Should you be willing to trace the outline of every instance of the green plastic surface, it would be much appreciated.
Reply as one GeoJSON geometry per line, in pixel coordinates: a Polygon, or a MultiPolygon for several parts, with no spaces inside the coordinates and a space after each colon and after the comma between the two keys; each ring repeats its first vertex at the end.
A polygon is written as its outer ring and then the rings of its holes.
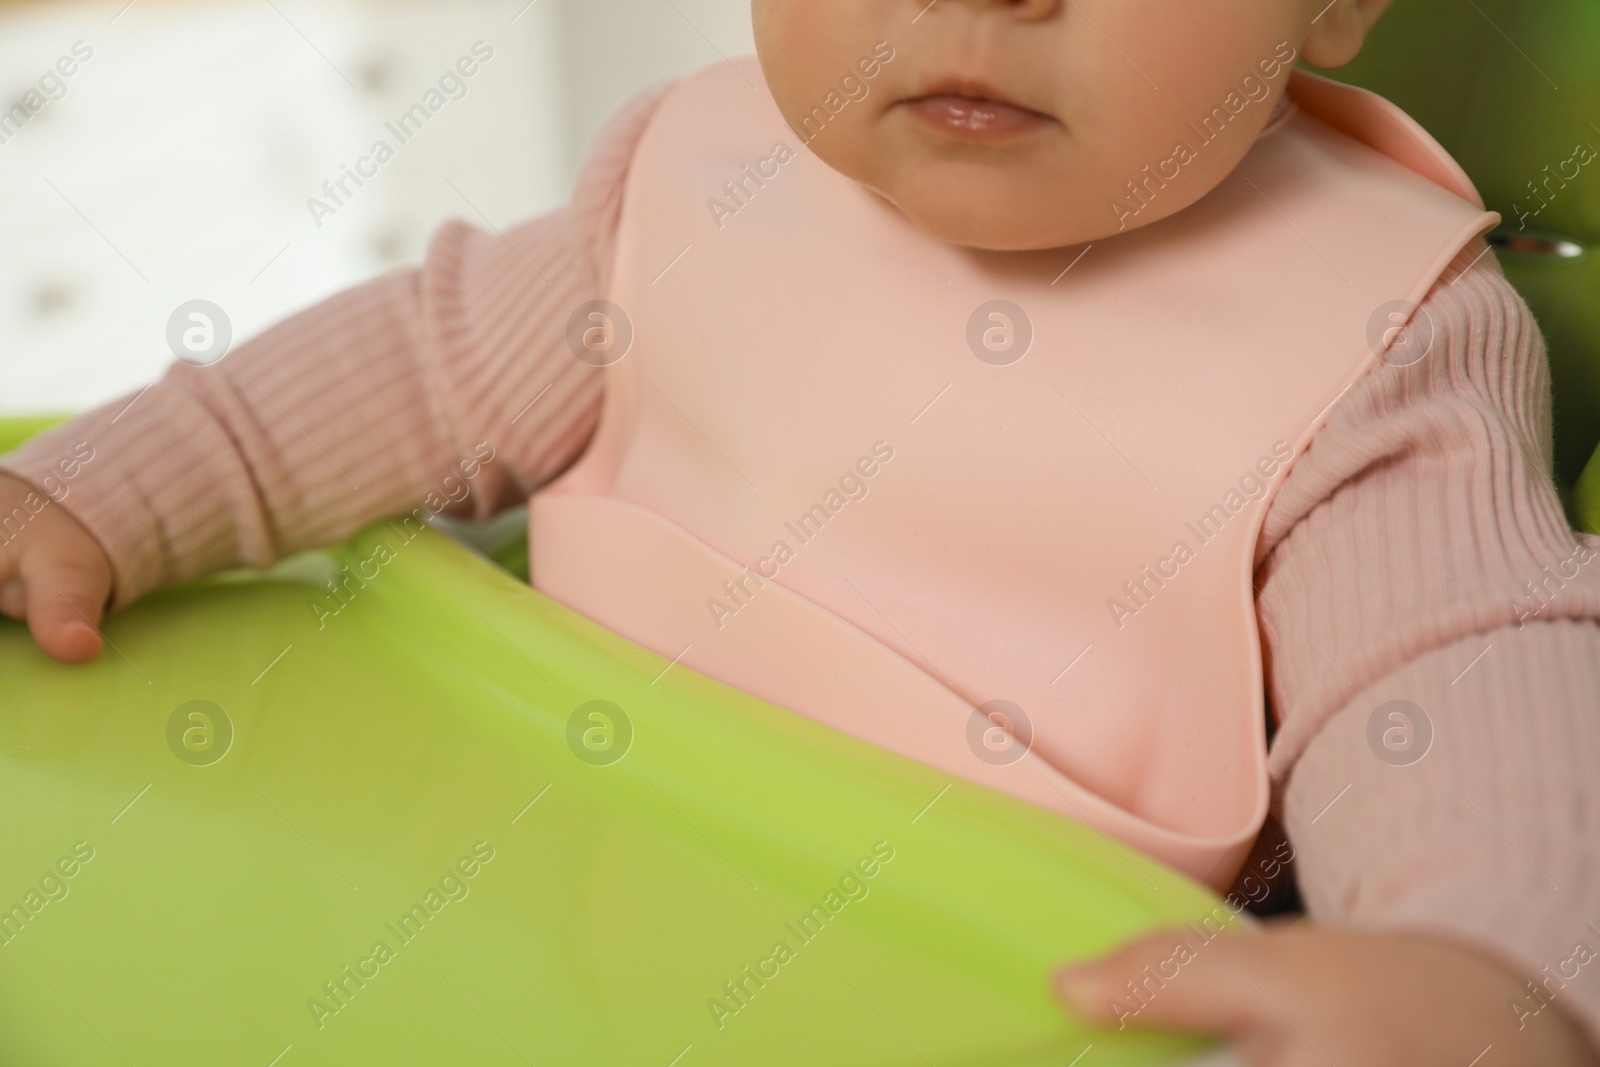
{"type": "Polygon", "coordinates": [[[48,661],[17,624],[0,620],[0,1065],[414,1064],[707,1065],[1067,1065],[1091,1043],[1093,1065],[1158,1063],[1199,1046],[1188,1040],[1084,1029],[1059,1011],[1046,989],[1052,965],[1105,950],[1153,925],[1227,913],[1206,890],[1080,825],[859,742],[668,662],[573,614],[440,534],[381,522],[336,551],[299,556],[266,575],[230,575],[155,594],[105,623],[106,654],[83,668],[48,661]],[[573,715],[592,700],[613,701],[605,720],[573,715]],[[744,982],[742,1005],[724,983],[744,982]]]}
{"type": "Polygon", "coordinates": [[[66,416],[35,416],[31,417],[20,417],[0,418],[0,453],[10,451],[36,434],[63,421],[66,416]]]}

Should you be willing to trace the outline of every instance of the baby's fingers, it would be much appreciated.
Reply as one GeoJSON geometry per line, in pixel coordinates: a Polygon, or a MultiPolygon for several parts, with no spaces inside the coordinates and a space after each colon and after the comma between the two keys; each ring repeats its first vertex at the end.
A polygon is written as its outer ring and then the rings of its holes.
{"type": "Polygon", "coordinates": [[[1273,984],[1264,976],[1270,967],[1271,939],[1245,934],[1217,934],[1211,942],[1200,941],[1192,928],[1176,928],[1143,937],[1100,959],[1060,971],[1056,977],[1056,991],[1063,1002],[1088,1023],[1119,1028],[1138,1026],[1212,1033],[1244,1038],[1259,1030],[1265,1015],[1274,1012],[1262,987],[1273,984]]]}
{"type": "Polygon", "coordinates": [[[104,646],[98,628],[111,587],[110,568],[104,557],[93,553],[84,558],[64,559],[53,553],[36,551],[24,555],[21,561],[21,579],[25,588],[25,610],[29,628],[35,640],[48,655],[66,663],[84,663],[96,658],[104,646]]]}
{"type": "Polygon", "coordinates": [[[1216,935],[1191,925],[1148,936],[1103,958],[1057,975],[1060,997],[1088,1021],[1114,1027],[1154,1027],[1228,1035],[1238,1056],[1253,1067],[1322,1067],[1328,1063],[1366,1067],[1458,1067],[1481,1060],[1505,1067],[1548,1067],[1600,1063],[1578,1026],[1557,1007],[1526,1027],[1515,1009],[1527,999],[1519,971],[1463,941],[1420,933],[1335,931],[1304,926],[1274,927],[1259,935],[1216,935]]]}
{"type": "Polygon", "coordinates": [[[26,598],[26,586],[18,579],[10,579],[8,571],[0,564],[0,614],[19,620],[25,618],[26,598]]]}

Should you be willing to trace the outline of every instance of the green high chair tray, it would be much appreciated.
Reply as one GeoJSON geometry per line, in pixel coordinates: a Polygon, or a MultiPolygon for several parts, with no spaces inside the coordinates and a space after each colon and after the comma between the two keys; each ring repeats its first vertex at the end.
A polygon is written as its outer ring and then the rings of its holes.
{"type": "Polygon", "coordinates": [[[571,612],[429,527],[380,522],[339,549],[300,556],[265,574],[232,574],[157,593],[105,621],[106,652],[87,667],[49,661],[16,623],[0,619],[0,1064],[25,1066],[410,1064],[709,1065],[1068,1065],[1092,1045],[1093,1065],[1162,1063],[1203,1046],[1191,1040],[1085,1028],[1057,1009],[1046,984],[1053,965],[1098,953],[1155,926],[1229,914],[1207,890],[1081,825],[862,743],[668,662],[571,612]]]}
{"type": "MultiPolygon", "coordinates": [[[[1155,926],[1227,913],[1205,889],[1075,823],[864,744],[670,663],[579,617],[434,531],[381,522],[340,548],[297,558],[264,575],[229,575],[156,594],[104,624],[109,647],[97,663],[72,669],[45,659],[18,624],[0,619],[0,1066],[415,1064],[938,1064],[942,1067],[1161,1063],[1201,1047],[1188,1040],[1085,1028],[1056,1009],[1045,984],[1052,965],[1097,953],[1155,926]]],[[[1411,0],[1388,14],[1365,55],[1343,75],[1405,106],[1454,153],[1512,228],[1535,206],[1530,189],[1581,140],[1600,148],[1600,69],[1592,61],[1600,14],[1586,6],[1411,0]]],[[[1600,178],[1586,173],[1541,195],[1531,228],[1572,247],[1501,256],[1552,343],[1558,484],[1578,488],[1573,516],[1600,530],[1600,462],[1578,477],[1600,434],[1600,260],[1583,252],[1600,240],[1600,178]]],[[[0,422],[1,452],[51,420],[0,422]]]]}

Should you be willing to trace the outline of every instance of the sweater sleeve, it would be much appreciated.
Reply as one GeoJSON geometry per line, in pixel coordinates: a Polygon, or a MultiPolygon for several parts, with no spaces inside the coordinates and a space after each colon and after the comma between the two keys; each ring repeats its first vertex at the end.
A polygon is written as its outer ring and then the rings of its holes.
{"type": "Polygon", "coordinates": [[[591,148],[568,206],[503,231],[451,222],[437,230],[421,267],[391,273],[343,292],[277,324],[207,367],[174,363],[159,381],[51,430],[0,460],[0,470],[43,488],[96,538],[113,564],[115,608],[156,587],[237,565],[265,566],[293,551],[338,542],[371,520],[411,510],[429,500],[455,500],[448,510],[481,518],[514,504],[569,465],[584,448],[598,420],[603,376],[566,347],[566,319],[584,301],[603,295],[626,171],[638,138],[667,86],[664,82],[640,92],[612,117],[591,148]],[[459,459],[494,455],[471,480],[460,478],[459,459]],[[58,471],[75,470],[64,495],[58,471]]]}
{"type": "Polygon", "coordinates": [[[1600,566],[1600,541],[1571,531],[1550,477],[1551,425],[1546,354],[1532,314],[1480,242],[1463,252],[1423,304],[1434,329],[1434,346],[1423,360],[1405,368],[1381,364],[1342,399],[1284,484],[1264,526],[1258,569],[1258,612],[1269,663],[1268,690],[1280,721],[1269,759],[1308,912],[1317,921],[1369,928],[1425,929],[1472,944],[1532,984],[1525,999],[1503,1009],[1531,1027],[1545,1011],[1566,1011],[1600,1044],[1600,962],[1582,965],[1600,953],[1600,566]]]}

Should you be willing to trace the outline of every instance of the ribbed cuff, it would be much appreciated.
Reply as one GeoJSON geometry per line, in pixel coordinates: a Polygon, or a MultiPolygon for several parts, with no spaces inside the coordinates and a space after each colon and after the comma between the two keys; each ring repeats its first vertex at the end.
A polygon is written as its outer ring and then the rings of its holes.
{"type": "Polygon", "coordinates": [[[15,452],[0,457],[0,470],[28,482],[87,529],[110,560],[114,576],[112,609],[125,606],[152,589],[179,578],[173,555],[173,546],[218,545],[231,541],[226,509],[216,507],[216,494],[201,494],[205,505],[197,509],[192,479],[204,478],[204,456],[209,420],[189,418],[193,407],[160,382],[137,394],[130,394],[35,437],[15,452]],[[178,464],[187,472],[177,485],[165,475],[178,464]],[[65,477],[63,461],[77,460],[74,475],[65,477]]]}
{"type": "Polygon", "coordinates": [[[1533,1027],[1556,1006],[1580,1023],[1600,1050],[1600,790],[1594,776],[1600,757],[1600,623],[1553,619],[1466,638],[1426,654],[1357,695],[1314,738],[1295,767],[1285,792],[1285,822],[1296,849],[1302,895],[1314,920],[1339,926],[1438,933],[1476,946],[1528,984],[1523,1002],[1504,1006],[1509,1017],[1533,1027]],[[1425,722],[1432,735],[1426,754],[1412,763],[1425,722]]]}

